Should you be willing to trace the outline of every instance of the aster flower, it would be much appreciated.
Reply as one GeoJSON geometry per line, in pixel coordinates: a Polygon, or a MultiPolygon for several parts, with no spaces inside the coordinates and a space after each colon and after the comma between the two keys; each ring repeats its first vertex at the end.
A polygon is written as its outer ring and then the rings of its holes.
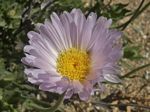
{"type": "Polygon", "coordinates": [[[55,92],[61,94],[66,91],[65,98],[70,98],[74,94],[78,94],[81,100],[87,100],[94,89],[94,85],[97,84],[101,87],[101,82],[106,80],[112,82],[116,83],[121,82],[117,75],[119,70],[117,63],[120,58],[121,58],[122,54],[121,46],[117,42],[118,38],[121,36],[121,32],[109,28],[112,22],[111,18],[107,20],[105,17],[101,17],[97,18],[97,15],[93,12],[88,15],[87,19],[79,9],[73,9],[70,13],[66,11],[59,16],[55,13],[52,13],[51,17],[51,21],[46,19],[44,24],[37,24],[36,31],[31,31],[27,34],[29,38],[29,45],[24,46],[24,50],[26,57],[22,57],[22,62],[27,66],[25,69],[25,73],[28,77],[28,81],[34,84],[39,85],[39,88],[44,91],[55,92]]]}

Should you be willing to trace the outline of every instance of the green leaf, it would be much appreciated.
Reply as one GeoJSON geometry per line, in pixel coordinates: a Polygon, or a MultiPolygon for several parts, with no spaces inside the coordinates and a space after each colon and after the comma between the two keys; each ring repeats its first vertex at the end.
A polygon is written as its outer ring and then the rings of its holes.
{"type": "Polygon", "coordinates": [[[3,98],[3,89],[0,88],[0,100],[4,99],[3,98]]]}
{"type": "Polygon", "coordinates": [[[124,49],[124,54],[123,58],[126,58],[131,60],[135,60],[136,58],[136,60],[139,59],[144,59],[144,58],[140,53],[140,46],[139,46],[127,45],[129,46],[125,46],[124,49]]]}
{"type": "Polygon", "coordinates": [[[27,101],[27,104],[29,107],[36,109],[36,111],[39,111],[39,112],[43,111],[43,112],[55,112],[57,110],[62,103],[64,99],[64,97],[66,92],[63,93],[62,95],[61,94],[57,102],[56,103],[53,107],[50,106],[50,107],[46,108],[42,106],[43,104],[46,104],[47,105],[47,103],[41,102],[40,101],[34,99],[34,100],[29,100],[27,101]],[[42,104],[42,105],[41,105],[42,104]]]}
{"type": "Polygon", "coordinates": [[[106,10],[103,10],[105,11],[101,14],[109,18],[111,18],[115,21],[119,20],[125,17],[130,11],[131,10],[129,10],[125,7],[129,4],[124,4],[118,3],[120,4],[115,4],[111,6],[106,10]]]}

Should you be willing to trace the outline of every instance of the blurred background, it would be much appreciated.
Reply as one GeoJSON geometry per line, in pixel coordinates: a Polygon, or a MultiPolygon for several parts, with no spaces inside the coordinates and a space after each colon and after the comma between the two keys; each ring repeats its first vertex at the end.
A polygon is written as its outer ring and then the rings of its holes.
{"type": "Polygon", "coordinates": [[[24,67],[20,60],[24,56],[23,51],[24,44],[28,44],[27,32],[34,30],[35,24],[44,22],[45,18],[49,18],[50,14],[53,12],[60,14],[64,11],[70,11],[74,8],[79,8],[83,11],[86,16],[91,12],[96,12],[98,16],[104,16],[108,18],[113,18],[113,23],[112,28],[117,28],[123,32],[122,42],[123,44],[124,55],[119,63],[121,66],[121,79],[123,80],[123,84],[115,84],[105,83],[106,89],[104,93],[97,91],[93,94],[88,102],[82,102],[75,94],[70,100],[65,100],[63,104],[58,108],[57,112],[150,112],[150,6],[150,0],[0,0],[0,112],[41,112],[40,109],[52,106],[55,104],[59,97],[58,94],[40,91],[36,85],[32,85],[28,82],[26,77],[23,71],[24,67]]]}

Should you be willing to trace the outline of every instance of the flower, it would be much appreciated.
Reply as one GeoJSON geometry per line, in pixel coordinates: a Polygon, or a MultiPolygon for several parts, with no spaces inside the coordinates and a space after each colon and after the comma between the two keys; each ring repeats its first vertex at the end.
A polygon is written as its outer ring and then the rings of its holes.
{"type": "Polygon", "coordinates": [[[24,71],[28,78],[28,81],[34,84],[39,85],[39,88],[44,91],[55,92],[61,94],[66,91],[65,98],[70,98],[74,94],[78,94],[81,100],[87,100],[94,89],[94,85],[97,84],[101,88],[102,82],[107,80],[108,81],[116,83],[121,82],[117,75],[119,70],[117,63],[122,56],[122,52],[121,45],[116,42],[121,36],[121,32],[109,28],[112,22],[111,18],[107,20],[105,17],[101,17],[97,18],[97,15],[93,12],[88,15],[87,19],[83,14],[80,9],[73,9],[70,13],[66,11],[59,16],[56,13],[52,13],[51,17],[51,21],[46,19],[44,24],[37,24],[36,31],[31,31],[27,34],[29,38],[29,45],[24,46],[24,50],[26,57],[22,57],[22,62],[27,66],[24,71]]]}

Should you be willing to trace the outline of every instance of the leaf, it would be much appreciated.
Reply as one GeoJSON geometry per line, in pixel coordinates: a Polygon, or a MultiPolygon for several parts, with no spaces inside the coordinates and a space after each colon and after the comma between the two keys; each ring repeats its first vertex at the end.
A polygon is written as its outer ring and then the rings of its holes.
{"type": "Polygon", "coordinates": [[[15,78],[12,73],[6,70],[5,67],[4,60],[2,59],[0,59],[0,80],[9,81],[13,81],[15,78]]]}
{"type": "Polygon", "coordinates": [[[0,100],[4,99],[3,98],[3,89],[0,88],[0,100]]]}
{"type": "Polygon", "coordinates": [[[129,46],[125,46],[124,49],[124,54],[123,58],[126,58],[131,60],[140,59],[144,59],[144,58],[140,53],[140,46],[127,45],[129,46]]]}
{"type": "Polygon", "coordinates": [[[111,18],[115,21],[119,20],[125,17],[127,14],[128,13],[131,11],[129,10],[125,7],[129,5],[128,4],[124,4],[118,3],[119,4],[115,4],[111,6],[106,10],[103,10],[105,11],[101,14],[109,18],[111,18]]]}
{"type": "Polygon", "coordinates": [[[41,10],[45,9],[47,6],[53,2],[53,0],[44,0],[44,2],[42,2],[41,6],[41,10]]]}
{"type": "Polygon", "coordinates": [[[50,107],[48,107],[47,108],[42,106],[43,104],[46,104],[47,105],[48,104],[34,99],[34,100],[28,100],[26,104],[30,107],[35,109],[40,112],[43,111],[43,112],[55,112],[59,107],[62,103],[63,102],[64,98],[66,92],[63,93],[63,94],[61,94],[57,102],[56,102],[56,104],[52,107],[50,106],[50,107]],[[42,105],[41,104],[42,104],[42,105]]]}

